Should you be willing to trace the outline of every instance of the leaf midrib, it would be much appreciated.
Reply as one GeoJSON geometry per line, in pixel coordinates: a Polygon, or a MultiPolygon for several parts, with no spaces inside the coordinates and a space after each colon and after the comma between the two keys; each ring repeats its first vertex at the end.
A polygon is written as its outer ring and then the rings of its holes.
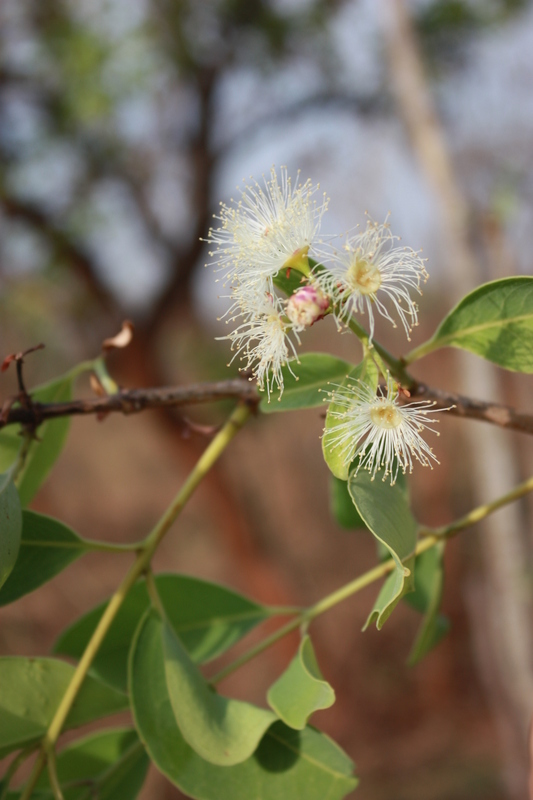
{"type": "Polygon", "coordinates": [[[502,327],[526,320],[531,320],[533,323],[533,312],[528,314],[518,316],[497,321],[493,321],[468,328],[464,328],[459,331],[443,336],[439,336],[437,332],[434,338],[435,342],[441,343],[485,330],[496,327],[502,327]]]}

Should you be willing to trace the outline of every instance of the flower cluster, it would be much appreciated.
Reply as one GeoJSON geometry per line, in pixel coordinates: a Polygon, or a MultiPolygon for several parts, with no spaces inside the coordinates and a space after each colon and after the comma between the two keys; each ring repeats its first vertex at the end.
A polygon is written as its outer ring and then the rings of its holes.
{"type": "Polygon", "coordinates": [[[243,369],[251,369],[261,389],[266,388],[269,395],[275,384],[283,391],[283,374],[281,369],[291,357],[296,357],[295,341],[299,343],[298,333],[322,316],[329,304],[319,289],[314,290],[314,297],[299,296],[297,291],[289,301],[282,301],[276,293],[273,278],[282,270],[296,270],[304,276],[309,274],[308,252],[319,232],[321,219],[327,207],[326,197],[319,203],[312,198],[318,188],[309,181],[294,184],[283,167],[280,182],[273,167],[269,180],[244,186],[239,201],[231,206],[221,205],[218,228],[209,230],[208,242],[217,246],[211,253],[217,271],[223,272],[225,284],[230,284],[233,303],[226,315],[226,321],[237,323],[235,329],[227,336],[236,355],[246,362],[243,369]]]}
{"type": "MultiPolygon", "coordinates": [[[[413,249],[399,245],[387,222],[379,224],[369,219],[364,231],[349,232],[340,248],[318,240],[322,217],[327,208],[327,198],[313,199],[319,187],[309,182],[293,184],[284,167],[279,176],[273,167],[269,179],[244,185],[237,200],[228,205],[222,204],[217,227],[210,230],[208,241],[213,247],[210,253],[216,271],[223,274],[223,285],[228,286],[232,303],[224,319],[234,327],[228,335],[235,358],[239,357],[269,397],[277,385],[281,397],[287,371],[295,377],[290,360],[298,360],[296,349],[303,331],[331,312],[339,328],[348,324],[354,314],[366,313],[369,325],[368,345],[372,346],[376,312],[396,327],[398,320],[408,337],[413,326],[418,324],[418,308],[411,294],[421,294],[421,285],[427,278],[423,259],[413,249]],[[302,276],[287,300],[275,292],[281,277],[289,277],[294,270],[302,276]],[[311,253],[320,263],[310,260],[311,253]]],[[[327,427],[328,444],[339,449],[346,464],[359,459],[357,468],[369,469],[373,477],[383,468],[393,484],[399,471],[412,471],[413,459],[430,466],[435,457],[420,435],[421,430],[428,427],[427,416],[430,412],[426,403],[398,404],[398,388],[388,375],[387,391],[377,395],[366,383],[350,382],[333,393],[334,409],[329,412],[337,424],[327,427]]]]}

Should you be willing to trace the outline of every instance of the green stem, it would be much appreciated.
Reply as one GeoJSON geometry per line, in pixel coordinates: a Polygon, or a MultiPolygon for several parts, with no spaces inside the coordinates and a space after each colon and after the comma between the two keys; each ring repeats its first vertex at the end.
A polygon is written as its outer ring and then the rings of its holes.
{"type": "Polygon", "coordinates": [[[47,754],[47,764],[50,784],[55,800],[64,800],[57,773],[55,750],[51,749],[47,754]]]}
{"type": "Polygon", "coordinates": [[[477,507],[464,516],[455,521],[449,525],[434,529],[424,529],[420,531],[422,536],[434,536],[440,538],[450,538],[456,535],[462,530],[482,520],[500,508],[524,496],[533,490],[533,477],[531,477],[518,485],[513,489],[493,502],[477,507]]]}
{"type": "Polygon", "coordinates": [[[413,349],[402,359],[404,364],[407,366],[432,352],[436,349],[443,345],[436,342],[432,339],[428,340],[428,341],[413,349]]]}
{"type": "Polygon", "coordinates": [[[365,348],[372,347],[380,358],[390,367],[390,371],[394,378],[400,382],[402,386],[408,389],[414,385],[414,380],[405,369],[405,360],[396,358],[387,350],[374,339],[371,346],[369,343],[369,336],[366,330],[352,317],[348,323],[349,328],[360,340],[365,348]]]}
{"type": "Polygon", "coordinates": [[[138,552],[144,548],[144,542],[124,543],[116,543],[84,539],[83,540],[83,548],[91,551],[102,552],[124,553],[131,552],[138,552]]]}
{"type": "MultiPolygon", "coordinates": [[[[393,570],[395,563],[392,559],[388,559],[327,596],[299,614],[295,618],[247,651],[212,677],[209,683],[216,684],[260,654],[285,636],[303,625],[307,625],[314,619],[386,575],[393,570]]],[[[493,502],[476,508],[463,517],[448,525],[435,529],[420,529],[419,534],[424,537],[417,544],[413,552],[403,560],[404,562],[428,550],[445,539],[453,537],[460,531],[480,521],[493,512],[525,495],[533,490],[533,476],[493,502]]]]}
{"type": "Polygon", "coordinates": [[[161,601],[154,578],[152,570],[148,569],[145,575],[147,591],[152,605],[162,619],[165,619],[166,615],[165,610],[161,601]]]}
{"type": "Polygon", "coordinates": [[[136,560],[111,598],[77,666],[70,682],[44,737],[41,752],[20,800],[29,800],[46,761],[47,754],[54,746],[91,665],[113,621],[125,598],[140,576],[147,570],[154,553],[165,535],[199,484],[252,413],[248,406],[240,405],[234,411],[227,422],[208,446],[172,502],[144,542],[136,560]]]}

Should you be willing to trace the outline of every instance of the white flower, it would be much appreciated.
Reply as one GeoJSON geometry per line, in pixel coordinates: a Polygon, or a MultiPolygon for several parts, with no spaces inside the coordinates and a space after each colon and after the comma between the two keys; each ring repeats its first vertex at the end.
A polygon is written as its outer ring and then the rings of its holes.
{"type": "MultiPolygon", "coordinates": [[[[428,423],[427,415],[438,412],[427,409],[435,403],[425,401],[403,404],[398,403],[399,389],[389,375],[386,390],[380,388],[378,396],[368,384],[357,380],[338,387],[338,391],[331,392],[331,401],[334,405],[328,412],[338,423],[326,429],[324,435],[329,448],[339,448],[345,464],[351,463],[359,456],[356,472],[361,468],[367,469],[374,478],[379,469],[384,468],[383,481],[390,474],[391,485],[395,483],[399,470],[412,472],[414,458],[423,465],[432,467],[431,460],[439,463],[431,449],[419,433],[425,429],[438,434],[428,423]]],[[[437,420],[430,419],[431,424],[435,424],[437,420]]]]}
{"type": "Polygon", "coordinates": [[[396,323],[383,302],[386,298],[390,301],[406,332],[408,340],[412,327],[418,324],[416,303],[411,299],[410,290],[414,290],[421,295],[420,284],[427,279],[424,263],[417,252],[407,247],[393,247],[394,243],[399,237],[393,235],[387,223],[381,224],[368,220],[366,230],[362,233],[348,236],[345,244],[341,250],[332,252],[333,264],[330,270],[323,270],[315,276],[323,291],[331,297],[337,308],[335,315],[338,321],[347,322],[352,313],[366,310],[369,318],[370,341],[374,333],[374,308],[396,327],[396,323]]]}
{"type": "Polygon", "coordinates": [[[318,233],[322,216],[327,206],[326,197],[320,203],[311,198],[318,188],[308,180],[303,184],[294,185],[283,166],[279,182],[275,168],[271,168],[270,179],[261,185],[256,181],[240,190],[241,196],[236,205],[228,206],[222,203],[220,215],[214,217],[221,222],[218,228],[210,229],[207,241],[217,247],[210,252],[218,271],[224,272],[226,279],[258,289],[267,282],[267,288],[272,291],[272,278],[283,267],[300,269],[308,273],[307,253],[318,233]]]}
{"type": "MultiPolygon", "coordinates": [[[[236,351],[230,363],[238,356],[247,362],[242,370],[251,369],[261,390],[267,389],[268,399],[276,384],[282,395],[284,385],[282,367],[287,365],[290,372],[294,375],[290,366],[289,358],[298,358],[295,346],[289,336],[294,326],[281,314],[281,300],[267,293],[256,295],[253,303],[250,292],[241,298],[237,292],[233,309],[235,313],[227,319],[227,323],[236,321],[240,316],[243,320],[227,337],[218,337],[232,341],[231,349],[236,351]]],[[[294,335],[299,344],[298,334],[294,330],[294,335]]]]}

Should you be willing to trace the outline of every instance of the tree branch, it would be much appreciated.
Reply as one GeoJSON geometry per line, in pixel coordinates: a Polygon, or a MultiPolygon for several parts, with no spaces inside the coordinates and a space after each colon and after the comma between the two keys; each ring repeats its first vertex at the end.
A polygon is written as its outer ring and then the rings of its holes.
{"type": "MultiPolygon", "coordinates": [[[[26,407],[13,405],[13,401],[7,400],[0,418],[0,428],[13,423],[38,425],[47,420],[60,417],[93,414],[100,415],[115,412],[126,414],[138,413],[147,409],[170,408],[214,402],[225,399],[241,400],[256,407],[263,397],[254,383],[242,378],[236,378],[218,382],[195,384],[187,386],[123,390],[108,396],[45,404],[32,402],[26,407]]],[[[437,409],[449,409],[449,413],[455,416],[477,419],[500,427],[533,435],[533,414],[520,413],[508,406],[477,400],[417,383],[410,391],[410,398],[401,396],[402,402],[407,403],[412,399],[432,401],[437,409]]]]}

